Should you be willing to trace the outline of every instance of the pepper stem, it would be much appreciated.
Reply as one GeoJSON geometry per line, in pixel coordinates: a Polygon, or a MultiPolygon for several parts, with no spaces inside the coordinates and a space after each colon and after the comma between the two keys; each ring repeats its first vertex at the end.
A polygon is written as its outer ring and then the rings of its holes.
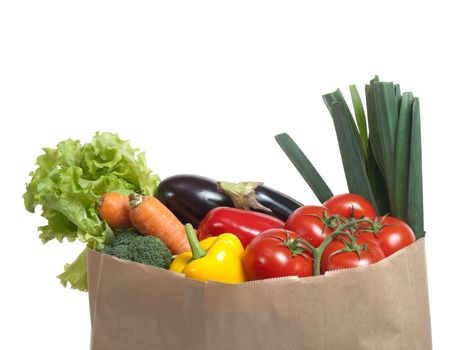
{"type": "Polygon", "coordinates": [[[192,225],[190,224],[186,224],[185,227],[186,233],[190,246],[192,253],[192,260],[198,259],[203,257],[206,255],[206,251],[202,248],[198,239],[196,235],[196,233],[192,225]]]}

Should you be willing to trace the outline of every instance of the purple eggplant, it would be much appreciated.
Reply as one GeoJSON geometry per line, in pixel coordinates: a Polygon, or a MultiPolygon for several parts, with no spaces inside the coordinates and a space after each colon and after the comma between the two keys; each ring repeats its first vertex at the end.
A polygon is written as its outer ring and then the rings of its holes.
{"type": "Polygon", "coordinates": [[[222,206],[244,208],[266,213],[285,221],[292,212],[303,204],[282,193],[259,183],[246,183],[234,184],[226,182],[219,182],[209,178],[200,176],[183,174],[169,177],[162,181],[159,186],[157,192],[157,198],[183,223],[191,223],[195,228],[211,209],[222,206]],[[241,184],[248,184],[240,188],[246,187],[254,189],[247,194],[238,194],[237,190],[241,184]]]}

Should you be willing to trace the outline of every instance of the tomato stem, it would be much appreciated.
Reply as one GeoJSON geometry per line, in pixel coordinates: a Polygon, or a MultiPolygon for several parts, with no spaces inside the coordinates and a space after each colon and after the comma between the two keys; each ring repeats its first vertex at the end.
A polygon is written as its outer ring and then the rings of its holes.
{"type": "Polygon", "coordinates": [[[300,246],[304,241],[298,237],[299,238],[292,239],[290,235],[290,232],[286,230],[282,230],[286,233],[286,238],[277,235],[273,236],[281,241],[281,244],[288,248],[290,251],[294,256],[299,255],[307,256],[303,253],[307,250],[302,246],[300,246]]]}
{"type": "Polygon", "coordinates": [[[313,256],[313,275],[317,276],[321,274],[320,269],[322,255],[324,251],[327,247],[334,239],[340,235],[348,236],[350,242],[349,247],[354,251],[358,251],[358,246],[356,245],[356,241],[354,235],[345,231],[354,228],[357,224],[364,223],[369,223],[370,225],[374,222],[371,220],[366,218],[354,219],[347,219],[341,218],[343,222],[338,224],[334,232],[327,236],[325,240],[317,247],[312,246],[310,243],[300,238],[298,238],[302,244],[306,246],[311,252],[313,256]]]}

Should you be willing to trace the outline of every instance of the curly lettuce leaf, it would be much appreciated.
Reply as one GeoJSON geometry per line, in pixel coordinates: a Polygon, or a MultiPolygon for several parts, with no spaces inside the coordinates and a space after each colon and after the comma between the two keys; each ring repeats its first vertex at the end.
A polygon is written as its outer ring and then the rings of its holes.
{"type": "Polygon", "coordinates": [[[87,274],[87,251],[85,248],[83,251],[73,263],[65,265],[63,273],[57,276],[60,280],[61,283],[65,288],[69,282],[73,289],[77,289],[81,291],[87,291],[88,287],[87,274]]]}
{"type": "MultiPolygon", "coordinates": [[[[116,134],[108,133],[96,133],[91,143],[81,144],[79,140],[65,140],[59,143],[56,148],[44,148],[44,153],[37,158],[37,169],[31,173],[31,180],[26,186],[26,191],[23,196],[25,208],[32,213],[38,205],[42,207],[42,215],[47,221],[47,225],[39,227],[40,237],[43,243],[55,239],[61,242],[65,239],[70,242],[77,240],[94,249],[101,249],[108,235],[108,230],[104,222],[99,219],[96,207],[96,202],[100,195],[110,191],[116,191],[126,194],[137,191],[147,195],[154,195],[161,178],[149,169],[146,164],[145,154],[136,149],[132,148],[129,142],[121,139],[116,134]]],[[[86,277],[86,263],[81,261],[86,259],[80,256],[74,263],[66,265],[65,271],[60,277],[63,285],[70,283],[72,288],[83,290],[83,281],[86,277]]]]}

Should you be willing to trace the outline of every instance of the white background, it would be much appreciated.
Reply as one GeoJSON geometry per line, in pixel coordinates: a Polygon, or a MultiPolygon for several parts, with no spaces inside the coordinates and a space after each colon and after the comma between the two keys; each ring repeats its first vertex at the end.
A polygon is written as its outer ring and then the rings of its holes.
{"type": "Polygon", "coordinates": [[[465,35],[467,25],[460,1],[425,2],[391,1],[385,4],[375,1],[185,1],[150,2],[132,1],[2,1],[0,7],[0,75],[1,159],[0,172],[3,197],[1,202],[0,296],[0,349],[89,349],[90,324],[87,294],[62,288],[55,276],[83,249],[80,244],[40,243],[36,227],[44,223],[39,216],[24,211],[22,196],[28,176],[42,147],[54,147],[58,141],[68,138],[90,141],[95,131],[112,131],[146,151],[149,165],[164,178],[172,174],[191,173],[229,180],[261,180],[305,203],[319,203],[275,143],[273,135],[285,131],[291,134],[315,164],[335,193],[347,191],[332,121],[320,96],[339,87],[347,93],[347,86],[354,83],[361,89],[377,73],[381,79],[399,82],[403,91],[412,91],[421,98],[428,268],[434,349],[466,349],[465,316],[467,309],[466,265],[465,206],[465,175],[460,168],[464,164],[466,147],[466,70],[465,35]]]}

